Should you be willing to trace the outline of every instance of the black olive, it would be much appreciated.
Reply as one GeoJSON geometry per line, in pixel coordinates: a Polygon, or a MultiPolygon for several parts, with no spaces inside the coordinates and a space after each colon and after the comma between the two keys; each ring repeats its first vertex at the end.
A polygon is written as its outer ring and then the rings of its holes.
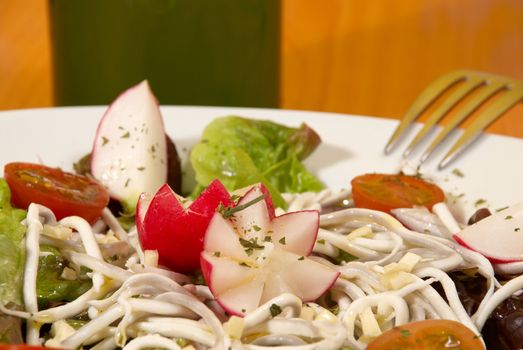
{"type": "Polygon", "coordinates": [[[470,225],[474,224],[483,219],[491,215],[491,213],[489,209],[485,208],[480,208],[472,215],[468,221],[468,225],[470,225]]]}
{"type": "Polygon", "coordinates": [[[182,186],[182,180],[181,163],[175,144],[171,139],[166,133],[166,141],[168,172],[167,182],[174,192],[181,194],[182,186]]]}

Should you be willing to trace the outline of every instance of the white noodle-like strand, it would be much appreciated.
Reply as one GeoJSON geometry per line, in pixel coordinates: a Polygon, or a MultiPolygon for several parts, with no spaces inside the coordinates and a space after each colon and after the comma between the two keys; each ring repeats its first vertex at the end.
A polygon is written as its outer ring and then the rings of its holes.
{"type": "Polygon", "coordinates": [[[210,347],[214,344],[216,340],[214,335],[210,331],[208,327],[206,327],[200,322],[183,318],[148,318],[147,321],[138,322],[134,326],[136,329],[150,333],[158,333],[163,336],[171,338],[182,338],[199,343],[205,346],[210,347]]]}
{"type": "Polygon", "coordinates": [[[121,282],[123,283],[126,280],[133,274],[128,271],[86,254],[78,253],[74,252],[70,252],[69,255],[72,261],[78,265],[87,267],[95,272],[121,282]]]}
{"type": "MultiPolygon", "coordinates": [[[[26,220],[27,230],[25,242],[26,252],[23,286],[23,298],[26,311],[32,314],[38,312],[37,296],[36,291],[36,285],[38,268],[40,251],[39,241],[39,237],[43,229],[42,223],[40,220],[40,206],[33,203],[29,205],[26,220]]],[[[39,326],[30,318],[27,323],[26,342],[31,345],[40,345],[39,332],[39,326]]]]}
{"type": "MultiPolygon", "coordinates": [[[[60,224],[73,229],[77,231],[80,236],[86,252],[89,255],[102,261],[104,260],[102,254],[90,225],[86,220],[80,217],[76,216],[70,216],[60,220],[60,224]]],[[[104,283],[104,278],[99,272],[95,272],[92,279],[95,290],[99,291],[104,283]]]]}
{"type": "Polygon", "coordinates": [[[271,318],[271,306],[274,304],[279,306],[282,310],[286,308],[290,308],[292,317],[298,317],[301,312],[302,303],[301,299],[294,295],[289,293],[285,293],[268,301],[257,308],[245,316],[244,319],[245,328],[247,329],[263,322],[271,318]]]}
{"type": "Polygon", "coordinates": [[[104,208],[102,212],[102,216],[103,220],[121,241],[125,242],[129,242],[128,236],[127,233],[122,227],[116,218],[112,213],[108,207],[104,208]]]}
{"type": "Polygon", "coordinates": [[[523,275],[515,278],[509,281],[496,291],[488,301],[485,306],[481,311],[476,313],[473,317],[473,320],[478,328],[478,329],[482,329],[487,319],[497,306],[506,299],[510,297],[510,296],[523,288],[523,275]]]}
{"type": "Polygon", "coordinates": [[[152,335],[147,335],[134,339],[127,344],[122,350],[140,350],[146,348],[160,348],[170,350],[180,350],[180,346],[174,341],[168,338],[155,334],[150,334],[152,335]]]}
{"type": "Polygon", "coordinates": [[[120,304],[115,304],[105,311],[99,315],[96,319],[92,320],[83,326],[79,329],[72,335],[63,341],[61,345],[65,348],[69,348],[74,349],[78,348],[89,338],[98,332],[102,331],[105,328],[123,316],[125,312],[124,308],[120,304]]]}
{"type": "MultiPolygon", "coordinates": [[[[461,231],[461,228],[445,203],[437,203],[432,207],[432,211],[436,214],[447,229],[451,234],[455,234],[461,231]]],[[[451,237],[446,237],[449,238],[451,237]]]]}

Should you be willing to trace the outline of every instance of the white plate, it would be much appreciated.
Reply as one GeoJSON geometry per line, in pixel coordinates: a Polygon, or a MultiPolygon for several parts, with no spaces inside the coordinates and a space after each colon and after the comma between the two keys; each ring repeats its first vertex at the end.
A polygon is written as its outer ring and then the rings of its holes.
{"type": "MultiPolygon", "coordinates": [[[[375,172],[397,172],[405,163],[401,157],[401,150],[406,146],[403,142],[391,155],[385,156],[382,150],[397,123],[393,120],[328,113],[263,109],[199,107],[180,107],[164,106],[162,110],[168,134],[172,137],[184,162],[192,145],[198,141],[203,128],[215,117],[233,114],[249,117],[274,120],[292,126],[296,126],[305,121],[322,136],[323,143],[306,162],[307,166],[329,186],[336,189],[347,187],[351,178],[362,173],[375,172]]],[[[421,172],[436,181],[450,196],[450,202],[459,218],[463,221],[473,210],[477,201],[483,199],[492,210],[523,201],[523,163],[520,158],[523,153],[523,139],[491,135],[485,135],[474,143],[468,150],[444,171],[438,171],[436,165],[446,147],[441,147],[439,152],[421,167],[421,172]],[[460,178],[453,171],[458,168],[464,176],[460,178]]],[[[16,161],[36,162],[71,170],[72,163],[90,151],[98,122],[105,111],[105,107],[73,107],[0,112],[0,176],[6,163],[16,161]]]]}

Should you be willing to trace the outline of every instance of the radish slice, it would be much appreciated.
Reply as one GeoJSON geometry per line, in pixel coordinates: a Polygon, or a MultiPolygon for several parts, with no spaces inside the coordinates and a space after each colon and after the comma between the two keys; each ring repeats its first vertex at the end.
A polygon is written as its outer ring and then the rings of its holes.
{"type": "MultiPolygon", "coordinates": [[[[215,180],[187,208],[188,202],[175,194],[167,184],[163,185],[153,197],[145,193],[140,196],[137,208],[136,224],[141,245],[144,250],[157,250],[159,254],[159,263],[173,270],[184,273],[192,273],[200,267],[200,254],[203,249],[203,241],[205,233],[219,205],[226,207],[233,206],[229,194],[225,188],[219,181],[215,180]]],[[[224,232],[224,237],[218,238],[218,243],[228,244],[236,238],[234,232],[227,222],[217,222],[213,224],[218,226],[217,231],[224,232]],[[230,232],[231,239],[225,240],[227,228],[230,232]]],[[[233,241],[239,244],[237,240],[233,241]]]]}
{"type": "MultiPolygon", "coordinates": [[[[211,291],[223,308],[232,314],[243,315],[269,300],[283,293],[293,293],[305,301],[315,300],[328,290],[336,280],[340,273],[307,257],[312,250],[319,228],[319,213],[315,211],[304,211],[288,213],[271,219],[270,208],[265,201],[258,201],[236,212],[232,217],[225,219],[220,212],[215,213],[207,229],[204,240],[204,251],[201,256],[201,269],[211,291]]],[[[250,203],[264,194],[260,185],[257,185],[239,201],[238,206],[250,203]]]]}
{"type": "Polygon", "coordinates": [[[167,156],[165,132],[162,118],[157,101],[146,80],[143,82],[129,89],[123,93],[112,103],[99,123],[92,151],[91,169],[92,175],[107,188],[112,198],[119,200],[122,204],[126,212],[134,213],[139,195],[143,192],[155,193],[161,185],[167,181],[167,156]]]}
{"type": "Polygon", "coordinates": [[[523,260],[523,202],[495,213],[488,217],[476,223],[465,228],[454,237],[459,243],[482,254],[493,262],[510,262],[523,260]]]}
{"type": "Polygon", "coordinates": [[[136,214],[136,223],[138,232],[142,232],[144,229],[144,222],[145,216],[147,212],[153,197],[149,194],[144,192],[140,196],[138,200],[136,214]]]}

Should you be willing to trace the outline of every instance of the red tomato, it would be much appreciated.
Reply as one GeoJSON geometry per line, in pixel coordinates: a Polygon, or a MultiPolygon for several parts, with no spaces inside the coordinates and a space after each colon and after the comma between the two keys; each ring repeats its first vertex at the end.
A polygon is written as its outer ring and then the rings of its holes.
{"type": "Polygon", "coordinates": [[[385,332],[368,345],[367,350],[388,350],[392,349],[413,350],[447,350],[451,349],[470,350],[483,350],[484,348],[479,336],[475,334],[468,328],[459,322],[447,320],[425,320],[402,325],[385,332]]]}
{"type": "Polygon", "coordinates": [[[366,174],[354,178],[351,182],[353,199],[356,207],[373,209],[388,212],[392,209],[399,208],[409,208],[415,206],[424,206],[431,210],[433,205],[444,200],[445,197],[443,191],[436,185],[427,182],[417,177],[404,175],[370,174],[366,174]]]}
{"type": "Polygon", "coordinates": [[[68,216],[75,215],[82,217],[91,223],[100,216],[103,209],[109,202],[109,194],[103,186],[94,180],[88,177],[65,172],[59,169],[31,163],[8,163],[4,169],[4,176],[12,193],[12,202],[14,206],[26,209],[30,203],[38,203],[51,209],[58,219],[68,216]]]}

